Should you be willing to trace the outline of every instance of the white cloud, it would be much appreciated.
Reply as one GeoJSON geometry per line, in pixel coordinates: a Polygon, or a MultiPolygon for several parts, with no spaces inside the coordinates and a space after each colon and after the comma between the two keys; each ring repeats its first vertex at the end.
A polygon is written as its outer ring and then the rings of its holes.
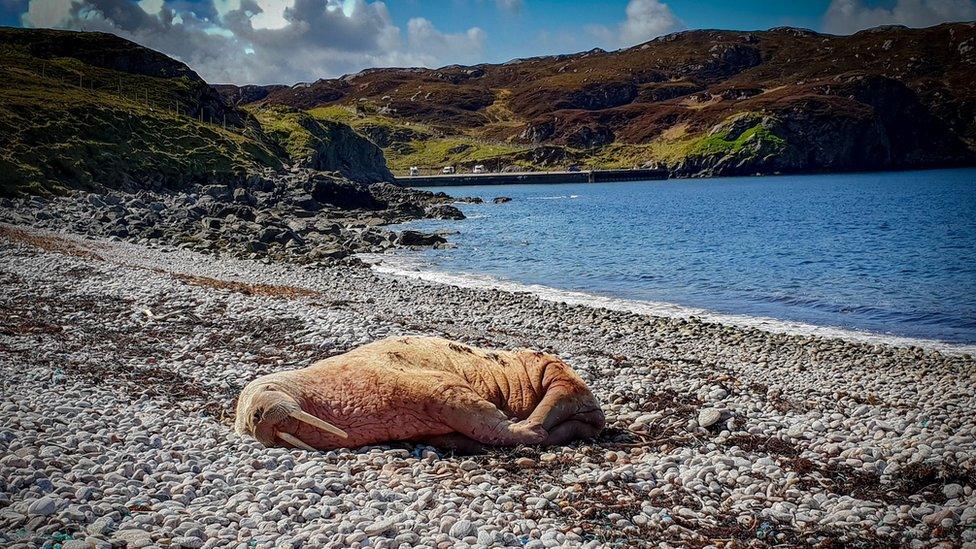
{"type": "Polygon", "coordinates": [[[240,9],[240,0],[212,0],[215,9],[218,15],[222,17],[232,11],[240,9]]]}
{"type": "Polygon", "coordinates": [[[945,22],[971,20],[976,19],[976,2],[969,0],[897,0],[893,6],[889,7],[878,6],[874,7],[867,5],[861,0],[833,0],[824,17],[823,29],[827,32],[839,34],[848,34],[874,26],[898,24],[913,27],[925,27],[945,22]]]}
{"type": "Polygon", "coordinates": [[[62,0],[31,0],[28,6],[28,11],[21,16],[22,23],[26,26],[41,27],[55,27],[62,26],[71,19],[71,13],[74,5],[73,2],[62,0]]]}
{"type": "Polygon", "coordinates": [[[610,28],[600,25],[587,25],[584,30],[603,45],[610,48],[628,47],[680,29],[683,25],[667,4],[656,0],[629,0],[625,10],[627,18],[615,28],[610,28]]]}
{"type": "Polygon", "coordinates": [[[170,4],[157,0],[139,0],[138,4],[128,0],[30,0],[27,12],[22,15],[23,25],[34,27],[54,27],[111,32],[167,54],[186,63],[210,83],[291,83],[341,75],[374,66],[439,66],[451,63],[468,63],[480,60],[486,38],[485,32],[476,26],[459,33],[443,33],[425,18],[408,22],[405,38],[393,22],[384,2],[361,0],[211,0],[206,5],[170,4]]]}
{"type": "Polygon", "coordinates": [[[139,0],[138,3],[141,8],[148,14],[152,15],[156,15],[160,13],[164,5],[163,0],[139,0]]]}
{"type": "Polygon", "coordinates": [[[671,11],[668,5],[656,0],[630,0],[626,8],[627,19],[621,26],[621,39],[625,45],[632,45],[644,42],[656,37],[673,31],[680,27],[681,23],[671,11]]]}
{"type": "Polygon", "coordinates": [[[494,0],[499,9],[510,12],[516,12],[520,11],[523,6],[522,0],[494,0]]]}
{"type": "Polygon", "coordinates": [[[464,33],[456,34],[446,34],[439,31],[435,28],[432,22],[424,18],[411,18],[408,23],[408,45],[410,50],[428,56],[432,59],[436,59],[439,52],[451,51],[460,59],[475,61],[483,51],[486,37],[486,33],[480,27],[472,27],[464,33]]]}
{"type": "Polygon", "coordinates": [[[254,0],[261,12],[251,17],[251,23],[254,28],[278,29],[286,27],[289,23],[286,19],[286,11],[294,7],[294,0],[254,0]]]}

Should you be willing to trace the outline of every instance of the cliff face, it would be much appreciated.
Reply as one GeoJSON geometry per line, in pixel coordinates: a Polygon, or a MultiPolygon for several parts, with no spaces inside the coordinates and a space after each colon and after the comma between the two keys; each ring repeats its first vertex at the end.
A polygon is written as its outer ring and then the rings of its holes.
{"type": "Polygon", "coordinates": [[[348,125],[333,121],[318,119],[304,111],[279,107],[268,109],[255,109],[255,114],[266,134],[279,145],[295,167],[338,172],[351,180],[361,182],[392,181],[392,175],[386,166],[382,150],[372,142],[354,131],[348,125]]]}
{"type": "MultiPolygon", "coordinates": [[[[57,193],[67,189],[103,190],[178,189],[197,183],[235,183],[257,172],[278,171],[294,161],[249,111],[232,105],[188,67],[164,55],[110,34],[46,30],[0,28],[0,153],[0,195],[57,193]]],[[[380,150],[338,123],[323,122],[323,138],[318,141],[309,167],[338,172],[364,182],[390,179],[380,150]]]]}
{"type": "Polygon", "coordinates": [[[355,112],[362,124],[414,130],[383,144],[389,160],[400,170],[409,162],[483,163],[495,166],[549,167],[579,163],[605,167],[663,163],[680,175],[711,175],[785,171],[874,169],[973,164],[976,160],[976,28],[971,22],[920,29],[882,27],[847,36],[826,35],[800,29],[782,28],[762,32],[692,31],[669,35],[622,51],[597,51],[520,60],[499,65],[451,66],[438,69],[372,69],[355,75],[286,88],[269,89],[257,103],[335,112],[340,106],[355,112]],[[444,152],[434,151],[431,142],[442,142],[444,152]]]}

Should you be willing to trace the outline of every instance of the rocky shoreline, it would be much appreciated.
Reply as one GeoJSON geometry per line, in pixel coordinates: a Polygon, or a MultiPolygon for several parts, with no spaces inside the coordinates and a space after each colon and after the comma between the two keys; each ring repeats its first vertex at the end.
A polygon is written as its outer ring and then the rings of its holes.
{"type": "Polygon", "coordinates": [[[464,219],[463,213],[451,204],[459,200],[445,194],[409,189],[387,183],[361,184],[318,171],[295,169],[286,174],[255,174],[235,185],[196,185],[180,191],[160,192],[145,190],[137,192],[87,193],[79,190],[56,198],[31,197],[0,199],[0,221],[93,236],[114,238],[155,245],[173,245],[181,248],[242,258],[292,261],[301,263],[338,261],[361,252],[381,252],[394,247],[446,245],[446,240],[440,235],[406,231],[397,234],[381,226],[416,219],[464,219]]]}
{"type": "MultiPolygon", "coordinates": [[[[270,261],[268,256],[220,257],[174,246],[165,239],[132,242],[58,234],[23,226],[1,225],[0,369],[5,380],[0,407],[0,543],[9,546],[116,547],[415,546],[790,546],[974,546],[976,539],[976,362],[967,355],[792,335],[544,301],[530,294],[457,287],[375,273],[359,265],[270,261]],[[261,373],[294,368],[384,336],[429,333],[496,348],[532,347],[560,354],[587,380],[608,414],[608,429],[599,439],[556,449],[519,448],[471,457],[443,455],[431,448],[399,445],[317,453],[268,449],[232,433],[229,414],[239,388],[261,373]]],[[[83,217],[60,214],[64,230],[85,227],[83,217]]]]}

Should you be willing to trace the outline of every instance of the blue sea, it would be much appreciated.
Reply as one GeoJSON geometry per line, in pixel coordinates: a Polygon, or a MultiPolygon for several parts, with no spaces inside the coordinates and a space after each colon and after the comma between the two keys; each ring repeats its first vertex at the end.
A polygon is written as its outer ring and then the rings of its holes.
{"type": "Polygon", "coordinates": [[[686,314],[747,324],[788,327],[793,331],[855,332],[969,345],[976,344],[976,169],[578,184],[451,187],[439,189],[455,196],[480,196],[490,203],[459,206],[469,218],[461,221],[419,221],[407,225],[420,230],[454,229],[452,249],[403,252],[382,259],[382,269],[448,280],[527,289],[567,301],[591,301],[661,314],[686,314]],[[489,202],[494,196],[512,197],[512,202],[497,205],[489,202]]]}

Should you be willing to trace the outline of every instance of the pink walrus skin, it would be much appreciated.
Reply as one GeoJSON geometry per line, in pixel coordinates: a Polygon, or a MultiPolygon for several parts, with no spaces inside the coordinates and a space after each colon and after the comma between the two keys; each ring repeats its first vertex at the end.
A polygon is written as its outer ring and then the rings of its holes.
{"type": "Polygon", "coordinates": [[[368,445],[392,441],[414,441],[466,452],[479,452],[484,445],[507,446],[524,444],[559,445],[575,439],[597,436],[606,422],[597,400],[570,366],[554,356],[528,350],[512,352],[488,351],[434,337],[403,337],[382,340],[312,364],[307,368],[262,376],[246,386],[238,399],[235,426],[238,433],[251,435],[267,446],[297,447],[307,449],[328,449],[368,445]]]}

